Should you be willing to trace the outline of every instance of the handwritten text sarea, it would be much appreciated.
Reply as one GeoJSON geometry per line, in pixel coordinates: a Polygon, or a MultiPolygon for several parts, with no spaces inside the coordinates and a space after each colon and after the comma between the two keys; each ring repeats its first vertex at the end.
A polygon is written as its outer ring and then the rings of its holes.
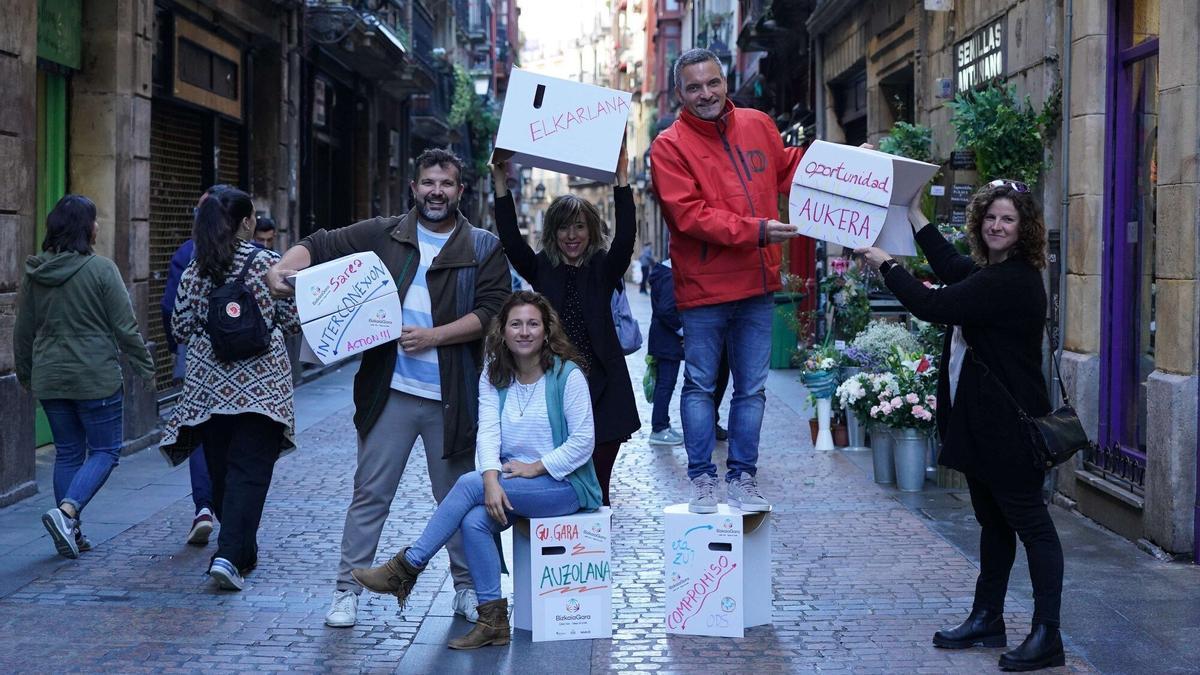
{"type": "Polygon", "coordinates": [[[623,113],[627,114],[629,110],[628,104],[622,96],[614,96],[613,97],[599,100],[594,104],[583,106],[551,116],[532,121],[529,125],[531,137],[531,142],[536,142],[557,133],[568,131],[605,116],[623,113]]]}

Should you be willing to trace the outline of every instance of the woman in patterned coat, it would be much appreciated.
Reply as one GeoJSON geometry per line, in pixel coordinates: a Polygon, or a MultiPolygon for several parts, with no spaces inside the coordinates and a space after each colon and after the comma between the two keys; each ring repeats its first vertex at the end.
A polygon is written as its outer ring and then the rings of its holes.
{"type": "Polygon", "coordinates": [[[167,424],[161,450],[174,464],[184,461],[196,444],[202,441],[213,486],[213,503],[222,526],[208,574],[221,589],[242,590],[243,576],[257,565],[257,533],[275,462],[282,451],[294,448],[294,419],[292,374],[283,336],[300,330],[294,298],[272,298],[266,283],[266,272],[281,256],[251,244],[255,225],[254,205],[247,194],[237,189],[217,187],[199,207],[194,224],[195,257],[182,275],[171,327],[177,342],[189,348],[183,392],[167,424]],[[236,361],[222,361],[215,356],[209,333],[205,329],[210,292],[240,274],[245,269],[245,285],[252,293],[268,330],[269,346],[263,353],[236,361]]]}

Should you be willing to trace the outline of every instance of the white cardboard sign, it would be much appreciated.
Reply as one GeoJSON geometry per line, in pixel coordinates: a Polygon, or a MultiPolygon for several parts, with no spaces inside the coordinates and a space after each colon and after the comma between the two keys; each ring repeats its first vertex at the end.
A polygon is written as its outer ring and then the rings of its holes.
{"type": "Polygon", "coordinates": [[[533,642],[557,640],[608,638],[612,635],[611,511],[604,507],[595,512],[583,512],[556,518],[529,519],[527,531],[520,522],[514,533],[514,625],[518,628],[532,631],[533,642]]]}
{"type": "Polygon", "coordinates": [[[664,570],[666,585],[665,623],[666,633],[732,637],[744,637],[744,628],[770,623],[772,614],[770,528],[769,513],[747,513],[720,503],[715,514],[697,514],[689,512],[686,503],[665,508],[664,570]]]}
{"type": "Polygon", "coordinates": [[[878,246],[894,255],[916,255],[916,250],[907,216],[908,205],[924,185],[937,172],[938,166],[873,150],[816,140],[806,151],[793,177],[789,203],[789,218],[800,234],[848,247],[878,246]]]}
{"type": "Polygon", "coordinates": [[[561,173],[580,176],[607,183],[613,182],[633,96],[627,92],[542,75],[513,67],[510,76],[495,145],[497,151],[504,150],[514,153],[512,161],[561,173]]]}
{"type": "Polygon", "coordinates": [[[365,252],[347,256],[302,270],[293,279],[304,340],[301,350],[301,360],[314,363],[331,364],[373,347],[399,338],[402,325],[402,309],[395,282],[389,271],[374,252],[365,252]]]}

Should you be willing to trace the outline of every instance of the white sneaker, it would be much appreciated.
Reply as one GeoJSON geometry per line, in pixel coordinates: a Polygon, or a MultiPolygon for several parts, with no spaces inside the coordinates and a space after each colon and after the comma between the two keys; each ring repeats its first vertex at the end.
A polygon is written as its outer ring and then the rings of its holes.
{"type": "Polygon", "coordinates": [[[68,517],[60,508],[56,507],[50,509],[42,516],[41,521],[50,535],[58,553],[64,557],[74,559],[79,558],[79,548],[75,535],[78,525],[78,519],[68,517]]]}
{"type": "Polygon", "coordinates": [[[213,559],[208,573],[217,586],[223,590],[240,591],[244,589],[244,580],[237,568],[229,560],[218,557],[213,559]]]}
{"type": "Polygon", "coordinates": [[[474,590],[469,588],[456,591],[453,606],[454,613],[461,616],[469,622],[476,623],[479,617],[477,606],[478,602],[477,596],[474,590]]]}
{"type": "Polygon", "coordinates": [[[331,606],[325,617],[325,624],[331,627],[353,627],[356,623],[359,596],[352,591],[335,591],[331,606]]]}
{"type": "Polygon", "coordinates": [[[668,428],[663,430],[651,433],[648,440],[649,445],[669,445],[673,446],[682,444],[684,440],[681,434],[672,429],[668,428]]]}

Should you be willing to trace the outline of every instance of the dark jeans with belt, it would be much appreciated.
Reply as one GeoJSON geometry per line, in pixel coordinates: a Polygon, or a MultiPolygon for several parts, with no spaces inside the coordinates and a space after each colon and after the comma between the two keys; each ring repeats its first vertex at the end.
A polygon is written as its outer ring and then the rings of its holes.
{"type": "Polygon", "coordinates": [[[980,546],[981,565],[975,592],[974,607],[1003,612],[1009,577],[1016,556],[1016,538],[1020,538],[1025,547],[1034,596],[1033,623],[1059,626],[1064,563],[1062,547],[1054,524],[1042,495],[1040,483],[1009,484],[1002,481],[987,481],[968,476],[967,481],[976,518],[981,525],[980,546]]]}
{"type": "Polygon", "coordinates": [[[279,450],[284,429],[282,425],[263,415],[254,413],[242,413],[235,415],[215,415],[201,426],[206,460],[212,483],[214,511],[221,524],[215,556],[228,560],[244,573],[257,565],[257,533],[279,450]]]}

